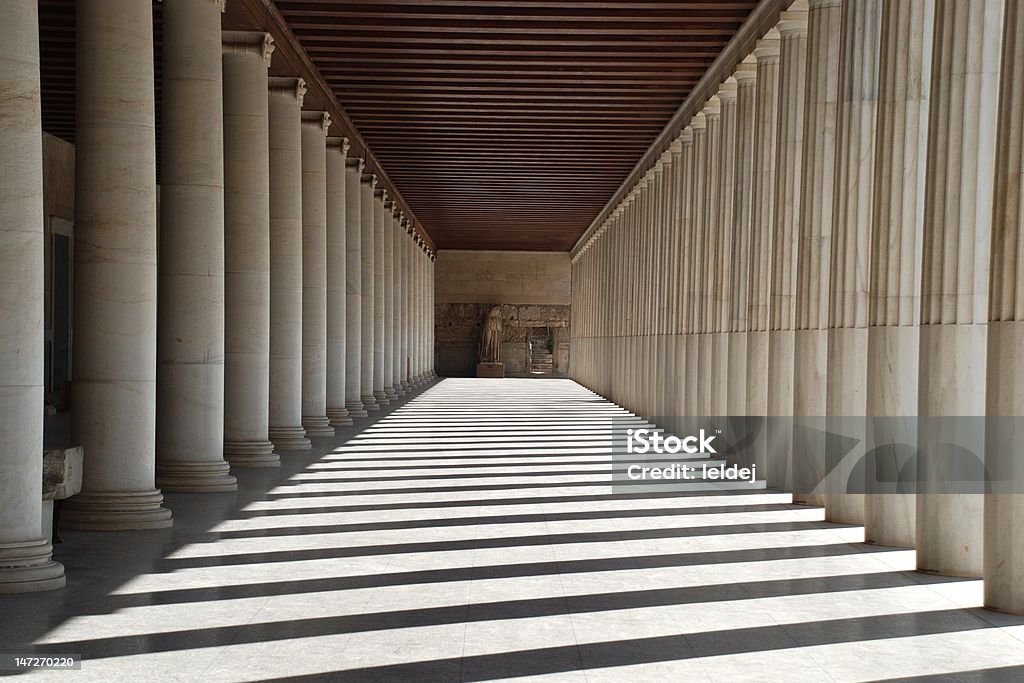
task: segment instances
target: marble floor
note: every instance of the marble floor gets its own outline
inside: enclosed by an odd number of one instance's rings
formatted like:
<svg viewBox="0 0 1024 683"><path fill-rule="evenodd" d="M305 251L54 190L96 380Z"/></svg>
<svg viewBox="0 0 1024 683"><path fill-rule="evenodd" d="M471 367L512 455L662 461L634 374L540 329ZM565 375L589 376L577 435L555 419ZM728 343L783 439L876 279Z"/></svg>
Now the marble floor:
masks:
<svg viewBox="0 0 1024 683"><path fill-rule="evenodd" d="M304 453L284 453L281 469L237 471L238 493L166 496L176 520L173 529L129 534L68 533L55 555L67 566L68 586L62 591L26 596L0 596L0 652L81 654L81 671L33 671L30 678L79 681L489 681L501 679L579 681L1024 681L1024 619L981 610L981 582L913 573L914 551L864 545L862 528L824 523L821 509L792 505L789 495L768 490L630 491L610 484L609 423L620 410L567 379L472 380L448 378Z"/></svg>

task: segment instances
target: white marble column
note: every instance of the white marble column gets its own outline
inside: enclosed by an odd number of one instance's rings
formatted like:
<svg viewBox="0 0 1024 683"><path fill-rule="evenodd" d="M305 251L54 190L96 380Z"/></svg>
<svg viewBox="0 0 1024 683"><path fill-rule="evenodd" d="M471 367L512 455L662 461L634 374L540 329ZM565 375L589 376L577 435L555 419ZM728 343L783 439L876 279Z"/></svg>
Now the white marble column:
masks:
<svg viewBox="0 0 1024 683"><path fill-rule="evenodd" d="M225 266L224 139L221 13L224 9L222 0L164 0L162 8L162 85L161 158L157 349L156 484L166 491L215 492L236 490L237 483L224 459L224 272Z"/></svg>
<svg viewBox="0 0 1024 683"><path fill-rule="evenodd" d="M386 197L382 204L382 216L381 233L383 237L383 271L384 291L383 314L383 375L384 393L389 401L397 399L398 395L394 386L394 364L393 345L395 338L394 318L396 289L395 284L394 251L395 246L392 222L395 205L393 199Z"/></svg>
<svg viewBox="0 0 1024 683"><path fill-rule="evenodd" d="M801 204L797 253L794 350L793 405L794 424L793 457L794 501L819 505L823 500L820 494L810 492L824 477L826 394L827 341L828 337L829 265L831 256L832 220L836 158L836 132L839 68L839 40L842 16L840 0L809 0L804 135L801 184Z"/></svg>
<svg viewBox="0 0 1024 683"><path fill-rule="evenodd" d="M737 82L736 119L733 171L733 207L731 224L723 224L723 229L731 231L731 247L724 257L730 259L729 276L729 293L724 331L728 332L727 343L727 382L725 416L747 416L747 367L748 309L752 215L755 134L757 127L757 103L756 83L758 68L754 55L750 55L737 66L734 76Z"/></svg>
<svg viewBox="0 0 1024 683"><path fill-rule="evenodd" d="M407 392L402 383L402 357L401 353L402 335L402 311L404 292L402 281L402 250L404 239L401 210L395 205L391 222L391 227L393 243L392 258L394 273L393 281L395 290L393 312L392 316L394 331L391 345L392 361L392 382L395 392L398 396L405 396Z"/></svg>
<svg viewBox="0 0 1024 683"><path fill-rule="evenodd" d="M326 411L327 361L327 249L326 139L330 125L330 116L326 112L304 111L302 115L301 137L302 185L302 423L308 437L334 437L334 431Z"/></svg>
<svg viewBox="0 0 1024 683"><path fill-rule="evenodd" d="M222 59L224 96L224 246L225 261L224 294L225 305L224 402L224 455L233 467L279 467L280 461L269 438L270 268L270 247L268 89L268 69L274 47L270 34L259 32L223 32Z"/></svg>
<svg viewBox="0 0 1024 683"><path fill-rule="evenodd" d="M416 387L423 383L422 364L423 334L421 312L423 304L422 259L423 255L419 236L414 234L413 239L412 254L411 275L414 285L413 309L411 319L413 332L412 336L411 363L412 382Z"/></svg>
<svg viewBox="0 0 1024 683"><path fill-rule="evenodd" d="M348 278L347 273L347 217L348 205L346 164L349 141L343 137L329 137L327 141L326 169L327 231L326 285L327 303L326 366L326 413L332 427L351 426L353 422L346 405L347 333Z"/></svg>
<svg viewBox="0 0 1024 683"><path fill-rule="evenodd" d="M427 290L428 294L427 322L428 328L428 379L432 380L437 378L435 367L435 331L436 327L435 322L435 303L434 299L435 267L437 256L436 251L431 251L429 257Z"/></svg>
<svg viewBox="0 0 1024 683"><path fill-rule="evenodd" d="M685 417L689 411L688 392L691 378L687 374L687 341L689 329L689 305L688 278L690 269L685 267L690 241L690 200L692 189L693 149L693 121L682 130L679 139L679 172L676 178L674 191L677 195L675 218L677 235L674 250L677 262L673 287L675 293L673 342L674 356L673 362L674 368L673 375L675 382L674 392L673 431L684 435Z"/></svg>
<svg viewBox="0 0 1024 683"><path fill-rule="evenodd" d="M776 136L776 157L770 277L771 276L768 347L767 417L766 479L769 487L791 490L793 484L791 419L793 412L794 347L797 243L799 232L801 176L803 172L802 155L804 140L804 107L807 59L807 4L805 0L797 0L781 16L777 26L780 36L778 108L778 126Z"/></svg>
<svg viewBox="0 0 1024 683"><path fill-rule="evenodd" d="M780 103L779 77L780 67L780 34L774 27L757 41L753 53L757 68L754 95L756 99L753 144L748 286L748 302L745 377L746 384L745 415L759 417L769 415L769 333L771 317L771 296L776 187L777 139ZM751 444L752 462L762 478L769 479L766 423L755 424L752 420L747 426L753 431ZM778 485L778 481L770 480L768 485Z"/></svg>
<svg viewBox="0 0 1024 683"><path fill-rule="evenodd" d="M411 290L412 286L409 274L410 267L411 225L403 215L401 223L401 236L400 257L401 261L400 274L402 284L401 323L400 353L401 363L400 367L402 388L407 394L412 391L409 372L409 350L410 334L409 317L412 294Z"/></svg>
<svg viewBox="0 0 1024 683"><path fill-rule="evenodd" d="M826 519L837 523L864 524L864 481L848 481L856 474L862 478L863 469L857 465L865 455L866 432L867 364L870 248L875 164L879 54L882 0L860 0L842 5L836 166L828 311L826 412L828 433L846 437L856 444L851 450L837 444L835 453L825 454L839 462L829 471L825 504Z"/></svg>
<svg viewBox="0 0 1024 683"><path fill-rule="evenodd" d="M153 23L151 4L130 0L80 0L76 4L75 260L74 265L74 379L71 436L86 452L82 493L65 502L61 523L67 528L105 530L148 529L171 526L171 512L161 507L162 496L155 487L156 311L156 182Z"/></svg>
<svg viewBox="0 0 1024 683"><path fill-rule="evenodd" d="M269 157L270 179L271 317L269 436L276 448L286 450L310 449L311 445L302 424L303 292L302 157L301 108L306 84L301 78L274 77L269 80Z"/></svg>
<svg viewBox="0 0 1024 683"><path fill-rule="evenodd" d="M52 560L49 538L43 538L41 493L43 437L44 309L43 176L39 57L38 7L35 0L15 0L4 5L4 18L0 26L0 160L0 241L0 417L0 560L0 593L23 593L61 588L65 585L64 566Z"/></svg>
<svg viewBox="0 0 1024 683"><path fill-rule="evenodd" d="M374 237L374 298L373 313L374 333L373 356L373 395L380 406L388 406L390 401L385 390L384 378L385 374L384 351L386 342L385 333L385 324L386 302L389 291L386 281L385 262L386 247L384 229L384 204L387 199L386 190L380 189L375 191L372 200L372 218Z"/></svg>
<svg viewBox="0 0 1024 683"><path fill-rule="evenodd" d="M685 404L687 417L707 416L706 405L701 399L707 394L700 390L702 376L700 372L699 339L701 329L702 295L701 278L705 276L700 268L690 268L687 273L687 282L684 286L684 294L686 298L687 324L684 353L686 385ZM689 219L684 254L701 254L705 209L708 137L706 117L703 111L698 113L689 121L693 136L691 173L689 179ZM703 376L706 383L706 372Z"/></svg>
<svg viewBox="0 0 1024 683"><path fill-rule="evenodd" d="M919 404L920 425L918 443L922 456L918 464L919 492L916 499L916 541L918 569L949 575L979 576L982 572L983 496L965 489L967 477L981 478L984 453L982 417L985 413L986 339L988 316L989 256L991 240L1000 59L1004 0L940 0L936 1L923 240Z"/></svg>
<svg viewBox="0 0 1024 683"><path fill-rule="evenodd" d="M1021 456L1021 445L1024 438L1024 365L1020 361L1020 351L1024 343L1024 284L1021 243L1024 236L1024 213L1020 202L1024 175L1024 7L1014 0L1007 0L1006 7L998 126L994 221L993 225L988 342L986 465L994 489L985 496L983 570L985 605L990 608L1024 615L1024 546L1021 542L1021 530L1024 526L1024 460Z"/></svg>
<svg viewBox="0 0 1024 683"><path fill-rule="evenodd" d="M368 414L362 402L362 316L363 304L362 281L362 263L361 178L365 161L357 158L348 158L345 171L346 202L345 211L346 246L346 337L345 406L351 417L364 417Z"/></svg>
<svg viewBox="0 0 1024 683"><path fill-rule="evenodd" d="M374 197L377 181L377 175L361 175L360 191L361 254L360 259L362 305L361 306L361 394L360 399L366 411L379 411L380 407L373 392L374 368L374 349L375 327L374 319L375 279L374 274L375 266Z"/></svg>
<svg viewBox="0 0 1024 683"><path fill-rule="evenodd" d="M917 441L916 422L906 419L917 414L922 231L935 0L884 0L882 10L875 172L871 246L866 410L869 418L866 448L873 454L865 467L871 484L865 497L865 537L868 542L892 546L912 547L915 542L915 486L910 451ZM907 444L907 450L893 449L891 444Z"/></svg>
<svg viewBox="0 0 1024 683"><path fill-rule="evenodd" d="M717 210L716 222L711 227L712 237L710 246L715 264L711 272L711 289L709 293L709 318L708 337L710 345L711 387L710 414L716 416L728 416L729 330L731 287L731 258L735 251L733 232L736 223L733 204L735 195L736 143L738 82L730 76L720 87L718 95L721 105L721 115L718 130L718 194L716 198Z"/></svg>

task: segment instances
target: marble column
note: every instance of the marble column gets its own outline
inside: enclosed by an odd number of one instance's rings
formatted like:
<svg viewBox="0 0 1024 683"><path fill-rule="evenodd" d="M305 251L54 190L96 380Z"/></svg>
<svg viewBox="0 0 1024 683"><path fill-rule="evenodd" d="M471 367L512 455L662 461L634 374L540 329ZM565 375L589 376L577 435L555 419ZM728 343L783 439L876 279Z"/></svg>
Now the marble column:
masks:
<svg viewBox="0 0 1024 683"><path fill-rule="evenodd" d="M362 402L362 318L363 312L362 273L362 261L361 178L364 167L364 160L350 157L346 162L345 175L346 285L346 337L345 406L351 417L366 417L368 414Z"/></svg>
<svg viewBox="0 0 1024 683"><path fill-rule="evenodd" d="M916 541L918 569L947 575L978 576L982 575L983 495L969 483L972 477L979 481L983 473L986 357L989 273L1001 43L993 37L1002 35L1004 0L940 0L936 1L925 197L922 268L922 297L919 365L919 492L916 499Z"/></svg>
<svg viewBox="0 0 1024 683"><path fill-rule="evenodd" d="M301 113L302 218L302 424L308 437L334 437L334 431L327 413L326 395L327 379L327 250L326 139L330 125L330 116L325 112L305 111Z"/></svg>
<svg viewBox="0 0 1024 683"><path fill-rule="evenodd" d="M892 546L912 547L915 542L915 505L911 452L917 440L916 422L906 419L918 413L918 369L922 231L935 0L883 0L881 34L870 269L866 412L869 417L866 447L870 455L866 468L870 483L865 498L865 541ZM893 448L892 444L907 444L906 450Z"/></svg>
<svg viewBox="0 0 1024 683"><path fill-rule="evenodd" d="M395 285L394 252L395 245L392 222L395 205L393 199L386 199L382 204L381 233L383 237L383 274L384 290L383 313L383 375L384 393L389 401L397 399L398 395L394 386L394 361L393 346L395 338L394 318L396 289Z"/></svg>
<svg viewBox="0 0 1024 683"><path fill-rule="evenodd" d="M776 140L775 191L770 274L771 278L768 345L767 416L766 479L769 487L793 490L791 419L793 414L794 347L797 243L799 233L801 177L804 169L801 160L804 141L804 106L807 60L807 2L797 0L781 16L777 26L780 36L778 107L778 125Z"/></svg>
<svg viewBox="0 0 1024 683"><path fill-rule="evenodd" d="M411 289L412 285L409 277L411 236L411 223L403 216L401 224L402 228L400 255L401 260L400 273L402 290L400 355L401 359L401 383L403 390L407 393L412 391L409 372L409 350L410 334L409 317L412 293Z"/></svg>
<svg viewBox="0 0 1024 683"><path fill-rule="evenodd" d="M222 67L221 0L164 0L162 12L162 87L161 158L157 349L156 482L165 491L216 492L237 490L237 483L224 459L225 239L223 81Z"/></svg>
<svg viewBox="0 0 1024 683"><path fill-rule="evenodd" d="M61 588L65 585L64 566L52 560L50 540L43 537L41 500L44 387L44 279L43 180L38 13L36 0L15 0L4 5L4 20L0 26L0 159L4 160L0 168L0 363L0 467L0 593L23 593Z"/></svg>
<svg viewBox="0 0 1024 683"><path fill-rule="evenodd" d="M675 380L674 395L673 430L682 435L686 427L685 417L690 407L687 399L690 382L687 366L687 341L689 329L688 317L689 311L688 284L689 268L685 268L690 241L690 200L692 188L693 148L693 121L682 130L679 139L679 171L676 177L674 191L677 196L675 221L677 236L673 251L676 255L677 265L673 270L675 280L672 286L675 295L674 314L674 343L673 376Z"/></svg>
<svg viewBox="0 0 1024 683"><path fill-rule="evenodd" d="M171 526L171 512L161 507L162 495L155 487L156 311L157 268L155 120L152 24L152 5L131 0L80 0L75 3L76 40L75 249L74 268L74 393L71 430L72 442L83 446L86 456L81 493L65 502L61 521L66 528L104 530L149 529Z"/></svg>
<svg viewBox="0 0 1024 683"><path fill-rule="evenodd" d="M715 264L712 270L711 289L709 293L709 334L711 369L711 388L710 414L716 416L728 416L729 354L729 340L731 285L731 257L736 252L732 234L736 224L733 204L735 196L736 139L738 83L731 76L720 87L718 95L721 105L721 115L719 128L718 193L716 200L718 211L715 224L711 226L712 233L711 248Z"/></svg>
<svg viewBox="0 0 1024 683"><path fill-rule="evenodd" d="M821 493L811 493L824 478L827 343L828 337L829 265L831 256L832 218L836 164L836 129L839 73L839 40L842 17L842 0L809 0L804 134L797 252L794 351L793 400L794 429L793 436L793 490L795 502L822 504Z"/></svg>
<svg viewBox="0 0 1024 683"><path fill-rule="evenodd" d="M384 204L387 199L386 190L376 190L372 199L372 217L374 237L374 294L373 317L374 328L373 363L373 394L380 406L388 406L390 402L385 387L385 373L384 350L387 339L385 337L385 325L386 301L390 291L386 281L385 255L386 249L384 227Z"/></svg>
<svg viewBox="0 0 1024 683"><path fill-rule="evenodd" d="M362 305L360 318L361 322L361 394L360 399L366 411L379 411L380 407L373 392L374 366L375 325L374 321L375 281L374 273L375 265L374 202L374 194L377 182L377 175L362 175L360 189L361 254L360 259Z"/></svg>
<svg viewBox="0 0 1024 683"><path fill-rule="evenodd" d="M701 284L702 268L687 269L687 282L684 286L684 294L686 298L687 320L685 344L685 369L686 385L685 404L687 417L707 416L706 406L701 399L699 368L700 364L698 339L701 331L702 289ZM689 179L689 219L684 249L685 254L701 254L704 221L707 168L707 150L708 142L706 117L703 111L698 113L689 121L693 136L691 173ZM692 422L688 421L682 430L688 434Z"/></svg>
<svg viewBox="0 0 1024 683"><path fill-rule="evenodd" d="M392 217L391 226L393 245L392 258L394 273L393 281L395 290L394 299L393 321L394 331L391 347L392 359L392 377L395 393L399 396L404 396L407 392L402 383L402 357L401 353L402 335L401 323L404 292L402 281L402 259L401 255L404 239L401 212L396 204Z"/></svg>
<svg viewBox="0 0 1024 683"><path fill-rule="evenodd" d="M730 260L728 277L729 295L725 305L723 331L727 332L725 353L726 361L726 399L724 415L730 416L730 444L750 435L750 420L736 418L748 415L746 407L747 389L748 289L749 285L754 165L754 142L756 127L756 90L757 64L753 55L748 55L736 68L734 74L737 84L736 117L733 170L732 220L729 224L723 223L723 230L731 231L730 247L723 257ZM754 451L737 445L731 459L746 466L753 464Z"/></svg>
<svg viewBox="0 0 1024 683"><path fill-rule="evenodd" d="M427 288L428 294L427 320L428 332L428 366L427 371L429 380L433 380L437 378L435 367L435 303L434 298L435 268L437 256L436 251L431 251L429 255L428 278Z"/></svg>
<svg viewBox="0 0 1024 683"><path fill-rule="evenodd" d="M860 0L842 5L836 165L828 310L826 412L826 427L829 434L846 436L854 446L835 446L837 452L825 454L836 466L829 471L824 503L826 519L837 523L864 524L864 493L863 468L858 466L865 456L866 431L867 365L870 245L875 164L879 54L882 0ZM849 481L855 474L861 477L861 481Z"/></svg>
<svg viewBox="0 0 1024 683"><path fill-rule="evenodd" d="M985 457L992 488L985 497L983 568L985 606L1002 611L1024 615L1024 546L1021 542L1021 530L1024 526L1024 460L1021 456L1024 413L1024 369L1020 360L1020 350L1024 344L1024 276L1020 245L1024 236L1024 211L1021 206L1022 186L1024 179L1024 39L1024 10L1016 0L1007 0L1006 5L997 141L994 220L992 228L991 275L988 340L987 415Z"/></svg>
<svg viewBox="0 0 1024 683"><path fill-rule="evenodd" d="M769 415L769 342L771 322L771 296L776 186L777 140L780 103L779 77L780 67L780 34L774 27L757 41L753 53L757 67L754 95L756 99L753 144L748 286L747 338L745 415L756 417ZM766 423L750 421L752 462L762 478L769 479ZM778 486L778 481L773 479L768 484Z"/></svg>
<svg viewBox="0 0 1024 683"><path fill-rule="evenodd" d="M222 61L224 96L224 243L225 265L224 288L225 321L224 330L224 455L233 467L279 467L280 461L269 438L270 268L270 247L268 89L268 70L274 45L269 34L260 32L223 32Z"/></svg>
<svg viewBox="0 0 1024 683"><path fill-rule="evenodd" d="M311 445L302 423L303 298L302 139L301 107L305 91L305 82L300 78L274 77L269 80L270 249L271 257L270 295L271 303L269 436L276 448L286 450L310 449Z"/></svg>
<svg viewBox="0 0 1024 683"><path fill-rule="evenodd" d="M422 350L423 336L421 312L423 301L422 272L422 250L419 236L414 234L413 239L412 253L411 276L414 286L413 309L411 319L413 333L411 354L411 365L412 381L415 386L421 385L423 381L422 370Z"/></svg>
<svg viewBox="0 0 1024 683"><path fill-rule="evenodd" d="M326 242L327 246L326 265L327 320L326 349L326 413L332 427L351 426L353 422L346 405L347 329L348 280L347 275L347 217L348 205L346 164L349 141L343 137L331 137L327 139L326 162L326 193L327 209Z"/></svg>

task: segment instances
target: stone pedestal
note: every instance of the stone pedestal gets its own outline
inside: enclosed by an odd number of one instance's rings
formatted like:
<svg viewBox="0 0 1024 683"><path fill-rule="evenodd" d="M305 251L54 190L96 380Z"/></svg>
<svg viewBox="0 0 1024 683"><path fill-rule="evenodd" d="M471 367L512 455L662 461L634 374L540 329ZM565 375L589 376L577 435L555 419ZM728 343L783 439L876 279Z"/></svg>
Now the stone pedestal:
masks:
<svg viewBox="0 0 1024 683"><path fill-rule="evenodd" d="M488 362L477 363L476 369L477 377L480 378L504 378L504 364L499 362L498 363Z"/></svg>

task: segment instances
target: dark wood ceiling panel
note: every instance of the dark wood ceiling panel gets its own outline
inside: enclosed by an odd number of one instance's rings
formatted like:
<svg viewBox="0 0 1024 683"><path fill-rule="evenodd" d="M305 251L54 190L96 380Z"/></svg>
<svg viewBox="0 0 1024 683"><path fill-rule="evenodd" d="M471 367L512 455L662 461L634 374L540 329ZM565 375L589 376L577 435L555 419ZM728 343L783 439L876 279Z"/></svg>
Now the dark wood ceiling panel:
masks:
<svg viewBox="0 0 1024 683"><path fill-rule="evenodd" d="M570 250L753 9L757 0L654 1L528 0L274 0L277 7L322 76L439 248L483 249Z"/></svg>

